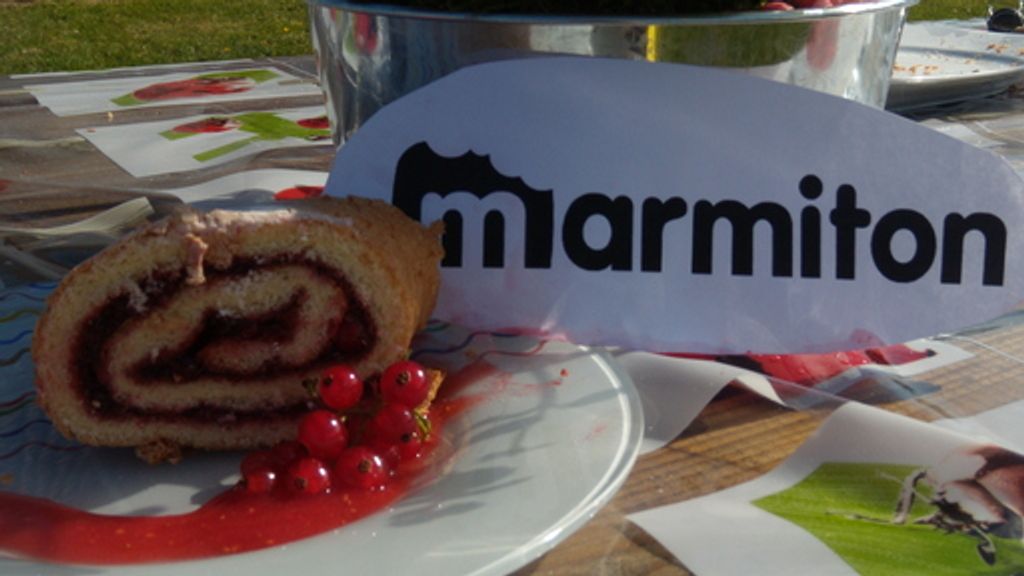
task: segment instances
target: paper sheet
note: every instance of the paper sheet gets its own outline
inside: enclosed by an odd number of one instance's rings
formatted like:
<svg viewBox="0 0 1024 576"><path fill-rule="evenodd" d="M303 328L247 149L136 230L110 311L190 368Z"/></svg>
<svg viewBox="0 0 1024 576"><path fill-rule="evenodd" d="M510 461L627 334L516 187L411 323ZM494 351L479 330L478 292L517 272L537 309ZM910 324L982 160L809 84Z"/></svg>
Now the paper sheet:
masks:
<svg viewBox="0 0 1024 576"><path fill-rule="evenodd" d="M315 106L273 111L257 111L218 115L203 115L156 122L85 128L77 131L124 169L136 177L206 168L264 151L289 147L331 145L330 131L323 107Z"/></svg>
<svg viewBox="0 0 1024 576"><path fill-rule="evenodd" d="M200 73L190 72L174 72L156 75L48 84L32 84L24 87L41 103L58 116L65 116L134 109L147 107L315 95L321 94L318 85L309 79L303 79L273 67L255 67L247 69L215 70Z"/></svg>

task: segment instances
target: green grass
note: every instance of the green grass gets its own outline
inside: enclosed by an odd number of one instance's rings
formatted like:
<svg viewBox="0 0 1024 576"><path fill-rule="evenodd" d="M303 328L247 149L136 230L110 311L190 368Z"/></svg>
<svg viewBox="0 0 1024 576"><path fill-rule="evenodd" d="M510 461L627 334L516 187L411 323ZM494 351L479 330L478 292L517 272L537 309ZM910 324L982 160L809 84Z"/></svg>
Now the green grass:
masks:
<svg viewBox="0 0 1024 576"><path fill-rule="evenodd" d="M918 4L909 10L908 20L933 20L978 18L987 16L988 0L920 0ZM993 0L994 5L1004 0ZM1010 4L1016 6L1016 0Z"/></svg>
<svg viewBox="0 0 1024 576"><path fill-rule="evenodd" d="M124 66L307 54L312 53L305 0L45 0L30 2L6 2L0 2L0 74L70 70L100 69Z"/></svg>
<svg viewBox="0 0 1024 576"><path fill-rule="evenodd" d="M101 69L123 66L309 54L311 50L305 0L0 0L0 74ZM923 0L909 12L910 18L916 20L980 17L986 14L987 0Z"/></svg>

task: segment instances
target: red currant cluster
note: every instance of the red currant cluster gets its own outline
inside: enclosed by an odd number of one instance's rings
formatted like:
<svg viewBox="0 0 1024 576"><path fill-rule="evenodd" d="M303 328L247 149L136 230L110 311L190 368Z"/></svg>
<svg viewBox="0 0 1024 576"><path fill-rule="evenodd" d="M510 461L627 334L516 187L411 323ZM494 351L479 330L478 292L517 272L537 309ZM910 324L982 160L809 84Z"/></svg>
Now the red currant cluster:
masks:
<svg viewBox="0 0 1024 576"><path fill-rule="evenodd" d="M350 366L337 364L326 369L319 379L305 383L320 405L303 416L299 423L297 441L286 441L272 448L251 453L241 463L242 482L250 492L269 492L284 482L287 489L301 493L314 494L326 492L337 486L374 490L384 489L401 461L419 457L423 444L429 433L429 421L419 409L427 404L433 383L426 370L415 361L403 360L389 366L377 379L364 383ZM374 394L363 394L367 387L373 388Z"/></svg>

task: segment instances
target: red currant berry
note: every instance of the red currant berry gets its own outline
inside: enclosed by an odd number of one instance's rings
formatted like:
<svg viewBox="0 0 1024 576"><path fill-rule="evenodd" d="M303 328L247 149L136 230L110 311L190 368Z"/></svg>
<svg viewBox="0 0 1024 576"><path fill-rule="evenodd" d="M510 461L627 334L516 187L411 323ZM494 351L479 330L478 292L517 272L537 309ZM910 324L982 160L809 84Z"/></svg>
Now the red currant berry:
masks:
<svg viewBox="0 0 1024 576"><path fill-rule="evenodd" d="M397 447L401 460L411 460L420 457L423 446L422 436L419 429L412 434L403 438Z"/></svg>
<svg viewBox="0 0 1024 576"><path fill-rule="evenodd" d="M391 445L387 446L374 444L369 446L379 454L388 470L392 473L397 471L403 459L400 451L397 445Z"/></svg>
<svg viewBox="0 0 1024 576"><path fill-rule="evenodd" d="M424 368L412 359L394 363L385 369L380 378L379 384L381 396L385 402L393 402L412 408L417 407L427 400L430 390L430 381Z"/></svg>
<svg viewBox="0 0 1024 576"><path fill-rule="evenodd" d="M240 472L243 478L247 477L253 472L264 468L273 470L276 466L276 459L274 453L270 450L258 450L249 453L244 457L240 464Z"/></svg>
<svg viewBox="0 0 1024 576"><path fill-rule="evenodd" d="M243 474L244 483L248 492L253 493L267 493L271 491L276 483L278 475L272 467L267 466L254 468Z"/></svg>
<svg viewBox="0 0 1024 576"><path fill-rule="evenodd" d="M346 410L356 405L362 397L364 387L363 383L355 371L348 365L340 364L329 367L325 370L318 384L318 393L321 400L327 407L336 410Z"/></svg>
<svg viewBox="0 0 1024 576"><path fill-rule="evenodd" d="M394 403L389 403L383 405L374 416L370 426L372 439L372 443L377 446L386 446L400 444L408 440L418 433L418 425L411 409L405 405Z"/></svg>
<svg viewBox="0 0 1024 576"><path fill-rule="evenodd" d="M388 482L390 475L388 468L383 459L378 453L366 446L357 446L346 449L339 457L333 468L334 478L338 481L352 487L364 489L382 489Z"/></svg>
<svg viewBox="0 0 1024 576"><path fill-rule="evenodd" d="M292 463L303 457L308 456L308 451L300 442L293 440L289 440L280 442L270 449L272 459L271 464L274 469L282 473L288 470Z"/></svg>
<svg viewBox="0 0 1024 576"><path fill-rule="evenodd" d="M304 457L294 462L288 472L289 486L296 491L308 494L319 494L327 491L330 486L330 473L326 465L319 459L312 457Z"/></svg>
<svg viewBox="0 0 1024 576"><path fill-rule="evenodd" d="M310 456L329 461L333 460L348 446L348 433L345 425L338 416L327 410L320 409L307 413L299 422L298 440L308 451Z"/></svg>
<svg viewBox="0 0 1024 576"><path fill-rule="evenodd" d="M368 446L376 450L383 459L390 470L395 471L403 461L414 460L418 458L422 455L423 442L420 432L418 431L401 439L396 443L388 443L376 438L371 439Z"/></svg>

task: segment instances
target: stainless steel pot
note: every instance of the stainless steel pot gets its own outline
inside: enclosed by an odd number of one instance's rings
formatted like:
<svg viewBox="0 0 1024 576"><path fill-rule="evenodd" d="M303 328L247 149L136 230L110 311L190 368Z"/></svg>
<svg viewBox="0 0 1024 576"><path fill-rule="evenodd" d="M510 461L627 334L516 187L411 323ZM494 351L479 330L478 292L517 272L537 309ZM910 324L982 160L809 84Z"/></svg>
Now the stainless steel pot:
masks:
<svg viewBox="0 0 1024 576"><path fill-rule="evenodd" d="M342 145L376 110L406 93L465 66L490 61L551 55L572 55L658 61L728 68L843 97L875 107L883 107L906 9L918 0L884 0L848 4L831 8L788 11L757 11L697 17L573 16L493 14L489 15L421 11L389 5L358 3L342 0L310 0L312 36L335 142Z"/></svg>

